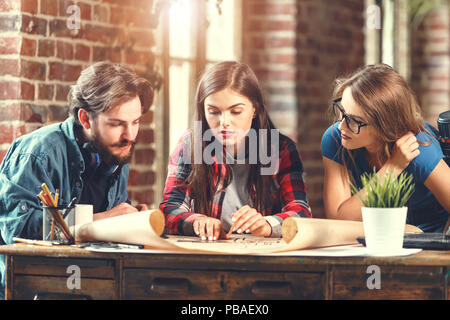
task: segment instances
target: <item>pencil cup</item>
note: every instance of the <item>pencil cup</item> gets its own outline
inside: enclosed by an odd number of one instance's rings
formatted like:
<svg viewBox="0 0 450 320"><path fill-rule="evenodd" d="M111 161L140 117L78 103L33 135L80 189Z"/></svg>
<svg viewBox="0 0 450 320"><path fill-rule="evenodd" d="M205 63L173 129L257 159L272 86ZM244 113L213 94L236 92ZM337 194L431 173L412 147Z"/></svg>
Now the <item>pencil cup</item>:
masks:
<svg viewBox="0 0 450 320"><path fill-rule="evenodd" d="M68 208L64 207L53 207L43 206L43 240L48 241L56 241L69 244L70 242L65 234L67 234L61 224L56 221L57 217L61 217L61 219L64 219L66 225L69 229L75 225L75 208L73 207Z"/></svg>

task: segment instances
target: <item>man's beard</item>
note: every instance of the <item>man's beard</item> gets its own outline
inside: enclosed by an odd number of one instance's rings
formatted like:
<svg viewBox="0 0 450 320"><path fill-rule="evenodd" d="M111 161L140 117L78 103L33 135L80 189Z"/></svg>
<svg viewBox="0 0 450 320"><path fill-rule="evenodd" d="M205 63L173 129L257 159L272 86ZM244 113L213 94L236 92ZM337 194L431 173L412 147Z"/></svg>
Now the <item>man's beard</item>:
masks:
<svg viewBox="0 0 450 320"><path fill-rule="evenodd" d="M99 154L101 161L109 166L118 165L124 165L130 161L133 153L136 142L135 140L131 141L126 139L124 139L117 143L116 144L106 145L102 143L96 134L94 134L91 143L94 148ZM126 156L119 156L112 154L109 148L114 147L123 147L131 145L129 152Z"/></svg>

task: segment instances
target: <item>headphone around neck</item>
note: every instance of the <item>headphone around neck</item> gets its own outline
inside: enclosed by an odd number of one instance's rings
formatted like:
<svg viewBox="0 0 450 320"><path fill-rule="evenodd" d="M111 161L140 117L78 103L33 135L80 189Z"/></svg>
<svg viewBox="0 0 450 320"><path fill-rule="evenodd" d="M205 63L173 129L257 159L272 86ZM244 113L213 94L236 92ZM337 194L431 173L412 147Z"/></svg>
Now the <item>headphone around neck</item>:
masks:
<svg viewBox="0 0 450 320"><path fill-rule="evenodd" d="M100 155L95 149L91 142L85 142L81 147L81 151L87 168L93 172L100 168L102 174L107 176L111 176L117 169L118 165L107 166L106 163L102 162Z"/></svg>

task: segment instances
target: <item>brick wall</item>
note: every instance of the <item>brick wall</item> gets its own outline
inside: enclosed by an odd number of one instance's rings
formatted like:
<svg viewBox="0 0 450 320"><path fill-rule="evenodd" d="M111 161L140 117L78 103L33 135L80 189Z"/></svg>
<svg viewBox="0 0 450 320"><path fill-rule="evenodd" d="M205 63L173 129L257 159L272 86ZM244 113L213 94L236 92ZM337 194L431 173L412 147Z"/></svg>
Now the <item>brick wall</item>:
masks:
<svg viewBox="0 0 450 320"><path fill-rule="evenodd" d="M249 0L244 2L243 59L250 64L261 81L268 103L270 113L279 129L296 140L305 167L308 196L314 217L324 217L323 206L323 168L320 147L322 134L331 123L326 115L333 82L336 76L353 71L364 64L364 1L354 0L329 1L325 0Z"/></svg>
<svg viewBox="0 0 450 320"><path fill-rule="evenodd" d="M146 63L154 58L151 51L154 41L153 31L157 20L152 16L152 0L89 0L79 1L57 0L0 0L0 161L4 156L13 139L50 123L62 121L67 118L67 95L71 85L75 82L81 71L95 61L106 60L127 65L138 73L145 73ZM150 204L154 201L153 186L156 177L153 169L154 149L153 110L151 109L143 119L134 157L131 164L129 187L130 200ZM70 29L67 24L73 25L74 11L67 12L70 5L77 5L80 10L80 28Z"/></svg>
<svg viewBox="0 0 450 320"><path fill-rule="evenodd" d="M450 109L450 13L449 6L441 8L437 8L427 13L418 27L412 34L412 65L411 86L415 92L421 105L425 119L433 125L437 127L436 121L439 114Z"/></svg>
<svg viewBox="0 0 450 320"><path fill-rule="evenodd" d="M296 28L297 6L295 0L250 0L244 2L243 26L244 30L243 35L243 60L250 64L257 75L265 94L266 102L270 110L270 116L279 130L293 139L298 140L296 131L297 123L296 117L297 111L296 76L297 69L296 60Z"/></svg>

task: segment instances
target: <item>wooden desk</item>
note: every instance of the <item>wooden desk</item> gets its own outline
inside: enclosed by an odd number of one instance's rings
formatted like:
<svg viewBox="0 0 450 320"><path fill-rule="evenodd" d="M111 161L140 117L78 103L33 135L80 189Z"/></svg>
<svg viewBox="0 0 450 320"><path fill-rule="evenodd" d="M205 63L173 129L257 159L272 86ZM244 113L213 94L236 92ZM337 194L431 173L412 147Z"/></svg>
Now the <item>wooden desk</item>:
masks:
<svg viewBox="0 0 450 320"><path fill-rule="evenodd" d="M173 254L128 254L96 253L73 247L43 247L20 244L0 246L0 254L5 254L7 267L6 282L6 299L56 298L61 299L81 298L104 299L449 299L450 253L443 251L423 251L412 256L383 258L375 257L278 257L245 255ZM81 276L81 289L68 289L67 280L73 273L66 273L70 265L80 266ZM381 289L368 289L367 282L372 273L367 270L370 265L379 266Z"/></svg>

